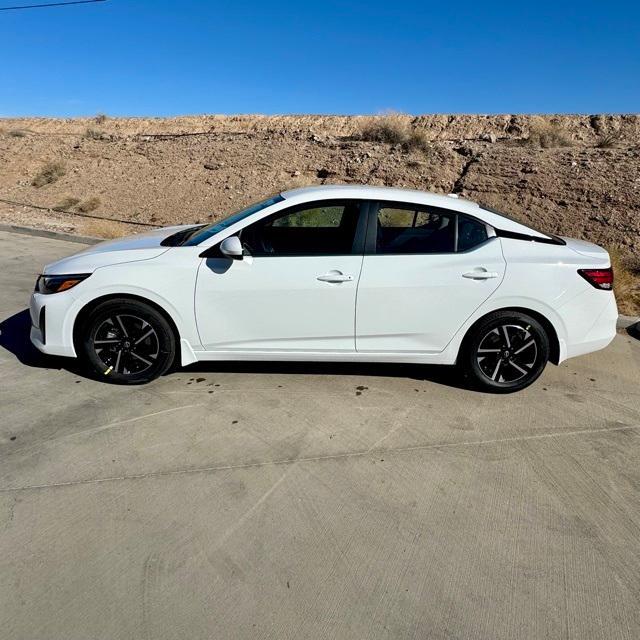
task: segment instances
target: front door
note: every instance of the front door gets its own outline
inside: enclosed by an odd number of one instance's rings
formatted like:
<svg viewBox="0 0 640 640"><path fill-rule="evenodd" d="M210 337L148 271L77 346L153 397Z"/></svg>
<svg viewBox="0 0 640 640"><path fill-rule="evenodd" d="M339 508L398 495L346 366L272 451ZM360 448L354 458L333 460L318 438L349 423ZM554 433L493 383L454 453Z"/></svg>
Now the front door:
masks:
<svg viewBox="0 0 640 640"><path fill-rule="evenodd" d="M243 260L231 260L221 256L204 259L199 267L195 300L196 319L203 347L208 351L263 352L355 352L354 324L356 292L362 264L362 245L365 235L359 231L360 202L351 200L309 203L282 210L243 229L239 234L245 253Z"/></svg>
<svg viewBox="0 0 640 640"><path fill-rule="evenodd" d="M505 273L505 263L498 238L491 237L485 224L470 217L445 209L414 205L380 203L371 213L368 243L359 286L356 316L356 348L359 353L436 353L442 351L465 321L500 285Z"/></svg>

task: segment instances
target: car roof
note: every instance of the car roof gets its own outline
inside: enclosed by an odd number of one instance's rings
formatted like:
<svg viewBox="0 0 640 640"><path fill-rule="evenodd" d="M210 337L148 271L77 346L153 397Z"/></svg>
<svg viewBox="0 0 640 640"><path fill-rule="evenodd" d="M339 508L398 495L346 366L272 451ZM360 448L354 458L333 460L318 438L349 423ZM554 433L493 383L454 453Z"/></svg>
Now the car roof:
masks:
<svg viewBox="0 0 640 640"><path fill-rule="evenodd" d="M454 194L444 195L411 189L380 186L358 185L314 185L285 191L281 194L286 200L311 201L315 199L340 198L367 199L374 200L406 202L460 210L477 210L480 206L472 201L460 198Z"/></svg>

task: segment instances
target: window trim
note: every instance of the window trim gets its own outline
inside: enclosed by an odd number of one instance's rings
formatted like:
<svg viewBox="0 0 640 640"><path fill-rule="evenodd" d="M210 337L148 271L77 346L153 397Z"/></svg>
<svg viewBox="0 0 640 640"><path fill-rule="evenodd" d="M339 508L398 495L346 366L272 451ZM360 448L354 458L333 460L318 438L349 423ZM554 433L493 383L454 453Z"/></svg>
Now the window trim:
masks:
<svg viewBox="0 0 640 640"><path fill-rule="evenodd" d="M366 240L364 250L364 255L389 256L428 256L464 254L471 252L493 240L497 237L497 232L493 227L484 221L471 215L452 209L417 203L381 200L369 201ZM398 252L377 253L377 220L379 212L382 207L393 207L401 209L412 209L438 213L453 217L454 231L454 251L414 253ZM458 251L458 223L461 215L486 227L488 239L463 251Z"/></svg>

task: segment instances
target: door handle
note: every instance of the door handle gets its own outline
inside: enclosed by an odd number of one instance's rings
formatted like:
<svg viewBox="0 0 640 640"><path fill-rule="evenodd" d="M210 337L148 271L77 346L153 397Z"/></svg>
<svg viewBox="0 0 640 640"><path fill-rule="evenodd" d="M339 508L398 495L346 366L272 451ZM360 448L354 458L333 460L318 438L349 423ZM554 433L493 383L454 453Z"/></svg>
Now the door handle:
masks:
<svg viewBox="0 0 640 640"><path fill-rule="evenodd" d="M483 280L495 278L499 277L499 273L495 272L490 272L483 269L479 269L468 272L462 274L462 277L470 279Z"/></svg>
<svg viewBox="0 0 640 640"><path fill-rule="evenodd" d="M344 282L353 281L353 275L345 275L338 271L333 271L323 275L317 276L317 280L324 282L333 283L340 283Z"/></svg>

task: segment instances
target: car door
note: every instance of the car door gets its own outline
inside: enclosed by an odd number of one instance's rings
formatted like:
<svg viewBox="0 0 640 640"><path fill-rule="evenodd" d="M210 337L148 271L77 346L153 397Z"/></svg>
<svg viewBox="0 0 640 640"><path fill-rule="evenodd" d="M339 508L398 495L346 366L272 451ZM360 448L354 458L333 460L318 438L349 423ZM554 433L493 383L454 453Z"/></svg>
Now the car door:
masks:
<svg viewBox="0 0 640 640"><path fill-rule="evenodd" d="M354 316L357 285L362 265L365 221L360 216L361 204L357 200L312 202L284 209L246 227L238 234L243 245L244 255L242 260L232 260L222 256L205 258L199 268L195 297L195 307L198 329L204 349L211 351L274 352L355 352Z"/></svg>
<svg viewBox="0 0 640 640"><path fill-rule="evenodd" d="M400 203L380 202L370 207L366 249L358 291L356 318L356 347L358 352L400 353L441 352L465 321L500 285L505 273L505 264L499 240L483 222L447 209Z"/></svg>

